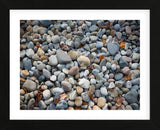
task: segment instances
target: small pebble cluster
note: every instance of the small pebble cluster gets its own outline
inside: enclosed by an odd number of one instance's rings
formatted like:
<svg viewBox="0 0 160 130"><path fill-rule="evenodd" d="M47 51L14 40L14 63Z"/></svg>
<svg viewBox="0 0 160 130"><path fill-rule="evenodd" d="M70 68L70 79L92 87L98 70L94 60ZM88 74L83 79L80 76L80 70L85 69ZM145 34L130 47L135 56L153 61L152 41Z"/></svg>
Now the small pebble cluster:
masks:
<svg viewBox="0 0 160 130"><path fill-rule="evenodd" d="M21 20L20 23L20 110L140 110L140 21L136 20Z"/></svg>

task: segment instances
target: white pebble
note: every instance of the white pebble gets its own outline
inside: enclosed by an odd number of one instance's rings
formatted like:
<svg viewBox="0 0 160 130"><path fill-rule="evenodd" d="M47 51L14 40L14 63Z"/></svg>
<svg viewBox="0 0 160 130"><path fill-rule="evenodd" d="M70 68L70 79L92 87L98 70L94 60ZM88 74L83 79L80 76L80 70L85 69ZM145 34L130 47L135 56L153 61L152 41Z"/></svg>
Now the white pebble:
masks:
<svg viewBox="0 0 160 130"><path fill-rule="evenodd" d="M51 81L56 81L57 77L54 75L53 74L50 78Z"/></svg>

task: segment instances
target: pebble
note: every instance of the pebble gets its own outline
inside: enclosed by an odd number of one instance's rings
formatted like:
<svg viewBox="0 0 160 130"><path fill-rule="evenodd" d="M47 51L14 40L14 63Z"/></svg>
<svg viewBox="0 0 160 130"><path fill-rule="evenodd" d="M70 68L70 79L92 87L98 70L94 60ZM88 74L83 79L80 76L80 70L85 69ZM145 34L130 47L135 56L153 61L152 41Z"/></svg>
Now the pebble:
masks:
<svg viewBox="0 0 160 130"><path fill-rule="evenodd" d="M50 78L50 80L54 82L55 81L57 80L57 77L54 75L53 74Z"/></svg>
<svg viewBox="0 0 160 130"><path fill-rule="evenodd" d="M120 32L116 32L116 35L119 40L121 39L122 35L122 33Z"/></svg>
<svg viewBox="0 0 160 130"><path fill-rule="evenodd" d="M88 102L89 102L90 98L88 94L88 92L84 92L80 94L82 95L81 96L83 100L83 101Z"/></svg>
<svg viewBox="0 0 160 130"><path fill-rule="evenodd" d="M31 98L28 103L27 108L29 110L33 109L35 101L35 99L33 98Z"/></svg>
<svg viewBox="0 0 160 130"><path fill-rule="evenodd" d="M38 48L37 55L39 56L43 56L45 52L40 48Z"/></svg>
<svg viewBox="0 0 160 130"><path fill-rule="evenodd" d="M20 95L24 95L25 93L26 92L22 89L20 89Z"/></svg>
<svg viewBox="0 0 160 130"><path fill-rule="evenodd" d="M60 37L57 35L53 36L52 37L51 40L52 38L52 43L55 44L60 42Z"/></svg>
<svg viewBox="0 0 160 130"><path fill-rule="evenodd" d="M75 104L78 108L79 107L82 105L82 97L76 97L75 100Z"/></svg>
<svg viewBox="0 0 160 130"><path fill-rule="evenodd" d="M65 68L63 68L62 71L63 73L68 74L69 72L69 70Z"/></svg>
<svg viewBox="0 0 160 130"><path fill-rule="evenodd" d="M128 66L128 62L123 58L121 57L119 61L119 64L121 68L123 68L127 66Z"/></svg>
<svg viewBox="0 0 160 130"><path fill-rule="evenodd" d="M61 82L65 79L65 74L61 72L58 76L58 81Z"/></svg>
<svg viewBox="0 0 160 130"><path fill-rule="evenodd" d="M134 85L139 85L140 83L140 78L136 78L136 79L131 80L133 86Z"/></svg>
<svg viewBox="0 0 160 130"><path fill-rule="evenodd" d="M46 81L45 84L46 86L51 87L55 85L50 81Z"/></svg>
<svg viewBox="0 0 160 130"><path fill-rule="evenodd" d="M56 109L60 110L64 110L68 108L68 104L65 100L61 100L57 103L56 108Z"/></svg>
<svg viewBox="0 0 160 130"><path fill-rule="evenodd" d="M65 92L68 92L72 90L72 85L70 83L66 81L62 81L61 84Z"/></svg>
<svg viewBox="0 0 160 130"><path fill-rule="evenodd" d="M68 54L72 60L76 60L79 56L79 53L76 51L72 51L68 52Z"/></svg>
<svg viewBox="0 0 160 130"><path fill-rule="evenodd" d="M96 80L95 79L91 79L90 82L92 85L95 84L96 84Z"/></svg>
<svg viewBox="0 0 160 130"><path fill-rule="evenodd" d="M30 70L32 66L31 60L26 57L23 59L23 65L25 69Z"/></svg>
<svg viewBox="0 0 160 130"><path fill-rule="evenodd" d="M99 28L95 25L93 25L88 29L92 32L93 32L97 30Z"/></svg>
<svg viewBox="0 0 160 130"><path fill-rule="evenodd" d="M96 43L96 48L100 48L103 47L103 43L98 41Z"/></svg>
<svg viewBox="0 0 160 130"><path fill-rule="evenodd" d="M72 61L70 57L69 55L68 57L68 54L61 50L57 50L56 56L57 56L58 63L63 64L70 63Z"/></svg>
<svg viewBox="0 0 160 130"><path fill-rule="evenodd" d="M117 73L117 75L116 73L114 77L115 79L116 80L121 80L123 78L123 74L121 73Z"/></svg>
<svg viewBox="0 0 160 130"><path fill-rule="evenodd" d="M93 42L97 41L98 39L98 37L96 36L90 36L90 40Z"/></svg>
<svg viewBox="0 0 160 130"><path fill-rule="evenodd" d="M55 98L51 97L43 102L47 105L48 105L52 103L54 99Z"/></svg>
<svg viewBox="0 0 160 130"><path fill-rule="evenodd" d="M106 96L108 93L106 87L101 87L100 90L102 95Z"/></svg>
<svg viewBox="0 0 160 130"><path fill-rule="evenodd" d="M73 75L75 75L79 73L79 67L78 66L74 66L69 70L68 74Z"/></svg>
<svg viewBox="0 0 160 130"><path fill-rule="evenodd" d="M137 63L133 63L131 66L132 69L135 70L139 67L139 64Z"/></svg>
<svg viewBox="0 0 160 130"><path fill-rule="evenodd" d="M98 69L93 69L92 72L95 76L96 75L100 72Z"/></svg>
<svg viewBox="0 0 160 130"><path fill-rule="evenodd" d="M24 83L22 87L23 88L25 88L30 92L35 90L37 86L35 82L31 80L27 79Z"/></svg>
<svg viewBox="0 0 160 130"><path fill-rule="evenodd" d="M129 105L127 105L126 108L126 110L133 110L131 106Z"/></svg>
<svg viewBox="0 0 160 130"><path fill-rule="evenodd" d="M41 88L42 90L46 90L48 87L46 85L42 85Z"/></svg>
<svg viewBox="0 0 160 130"><path fill-rule="evenodd" d="M128 26L126 26L125 29L127 34L130 34L131 32L131 28Z"/></svg>
<svg viewBox="0 0 160 130"><path fill-rule="evenodd" d="M80 56L80 58L79 56L77 60L78 62L81 67L81 68L86 69L86 67L90 65L90 61L88 57L84 56Z"/></svg>
<svg viewBox="0 0 160 130"><path fill-rule="evenodd" d="M39 108L42 110L46 109L47 106L46 105L43 100L40 100L38 104Z"/></svg>
<svg viewBox="0 0 160 130"><path fill-rule="evenodd" d="M95 93L96 97L101 97L101 91L99 90L95 90Z"/></svg>
<svg viewBox="0 0 160 130"><path fill-rule="evenodd" d="M57 57L53 55L52 54L49 58L49 64L53 66L57 65L58 63Z"/></svg>
<svg viewBox="0 0 160 130"><path fill-rule="evenodd" d="M104 107L106 102L106 99L104 97L100 97L99 99L98 97L98 101L97 105L100 107Z"/></svg>
<svg viewBox="0 0 160 130"><path fill-rule="evenodd" d="M109 87L107 87L111 89L115 88L115 86L114 82L110 82Z"/></svg>
<svg viewBox="0 0 160 130"><path fill-rule="evenodd" d="M43 98L45 99L49 99L51 95L50 90L46 89L48 90L44 90L43 93Z"/></svg>
<svg viewBox="0 0 160 130"><path fill-rule="evenodd" d="M107 67L106 66L102 66L102 72L103 72L107 71Z"/></svg>
<svg viewBox="0 0 160 130"><path fill-rule="evenodd" d="M96 104L94 107L93 105L93 110L101 110Z"/></svg>
<svg viewBox="0 0 160 130"><path fill-rule="evenodd" d="M139 53L138 53L134 53L133 52L132 61L137 63L138 61L139 63L140 55Z"/></svg>
<svg viewBox="0 0 160 130"><path fill-rule="evenodd" d="M140 75L140 71L138 70L131 70L131 79L135 79L139 77Z"/></svg>
<svg viewBox="0 0 160 130"><path fill-rule="evenodd" d="M28 70L22 70L22 72L23 76L27 77L29 74Z"/></svg>
<svg viewBox="0 0 160 130"><path fill-rule="evenodd" d="M80 79L80 80L78 84L83 88L88 89L90 85L90 83L87 79L84 78Z"/></svg>
<svg viewBox="0 0 160 130"><path fill-rule="evenodd" d="M111 55L115 55L119 50L119 46L115 43L108 43L107 46L108 50Z"/></svg>
<svg viewBox="0 0 160 130"><path fill-rule="evenodd" d="M131 106L133 110L139 110L139 107L137 103L132 103Z"/></svg>
<svg viewBox="0 0 160 130"><path fill-rule="evenodd" d="M78 87L77 85L76 90L79 95L83 92L83 88L79 86Z"/></svg>
<svg viewBox="0 0 160 130"><path fill-rule="evenodd" d="M38 31L39 31L40 34L43 34L47 32L47 28L43 27L39 27Z"/></svg>
<svg viewBox="0 0 160 130"><path fill-rule="evenodd" d="M37 69L39 70L43 70L45 68L45 64L41 63L42 64L37 65Z"/></svg>
<svg viewBox="0 0 160 130"><path fill-rule="evenodd" d="M55 87L57 88L53 88L52 93L52 94L57 96L65 92L64 91L62 88Z"/></svg>
<svg viewBox="0 0 160 130"><path fill-rule="evenodd" d="M75 100L76 96L77 98L77 93L75 89L73 92L72 90L70 94L69 95L69 99L71 100Z"/></svg>
<svg viewBox="0 0 160 130"><path fill-rule="evenodd" d="M30 58L32 58L33 54L34 56L34 51L31 49L27 49L26 51L26 55Z"/></svg>
<svg viewBox="0 0 160 130"><path fill-rule="evenodd" d="M48 105L47 110L56 110L56 107L53 101L52 103L51 103Z"/></svg>
<svg viewBox="0 0 160 130"><path fill-rule="evenodd" d="M51 74L50 71L46 70L48 69L43 69L43 74L47 79L50 78Z"/></svg>
<svg viewBox="0 0 160 130"><path fill-rule="evenodd" d="M115 84L116 87L121 88L123 87L124 83L124 81L116 81Z"/></svg>
<svg viewBox="0 0 160 130"><path fill-rule="evenodd" d="M120 26L119 24L115 24L114 27L114 28L117 32L118 30L119 32Z"/></svg>
<svg viewBox="0 0 160 130"><path fill-rule="evenodd" d="M132 86L132 82L131 81L127 81L126 83L126 87L130 89Z"/></svg>
<svg viewBox="0 0 160 130"><path fill-rule="evenodd" d="M130 103L135 103L137 100L138 95L137 91L133 89L134 90L129 91L125 96L125 97L129 104Z"/></svg>
<svg viewBox="0 0 160 130"><path fill-rule="evenodd" d="M116 64L112 64L111 67L111 68L114 72L116 69Z"/></svg>
<svg viewBox="0 0 160 130"><path fill-rule="evenodd" d="M130 71L129 67L125 67L122 69L122 73L126 75L128 75Z"/></svg>

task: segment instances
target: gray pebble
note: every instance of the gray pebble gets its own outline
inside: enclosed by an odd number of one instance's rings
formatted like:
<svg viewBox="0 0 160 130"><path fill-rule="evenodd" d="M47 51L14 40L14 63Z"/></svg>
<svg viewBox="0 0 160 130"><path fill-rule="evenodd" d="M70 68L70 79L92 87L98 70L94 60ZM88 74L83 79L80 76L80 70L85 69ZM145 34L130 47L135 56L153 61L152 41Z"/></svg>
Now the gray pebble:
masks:
<svg viewBox="0 0 160 130"><path fill-rule="evenodd" d="M72 61L70 57L69 55L68 57L68 54L61 50L58 50L56 55L57 57L58 63L63 64L70 63Z"/></svg>
<svg viewBox="0 0 160 130"><path fill-rule="evenodd" d="M105 96L108 94L106 87L101 87L100 90L101 94Z"/></svg>
<svg viewBox="0 0 160 130"><path fill-rule="evenodd" d="M109 51L111 55L115 55L119 50L119 45L118 47L117 43L108 43L107 45L108 51Z"/></svg>
<svg viewBox="0 0 160 130"><path fill-rule="evenodd" d="M49 57L49 64L54 66L58 64L58 61L56 56L52 55Z"/></svg>
<svg viewBox="0 0 160 130"><path fill-rule="evenodd" d="M136 78L136 79L131 80L133 86L134 85L139 85L140 83L140 78Z"/></svg>
<svg viewBox="0 0 160 130"><path fill-rule="evenodd" d="M22 88L26 88L28 91L32 91L36 89L37 86L35 82L31 80L30 81L29 79L25 81L22 87Z"/></svg>
<svg viewBox="0 0 160 130"><path fill-rule="evenodd" d="M137 100L138 94L136 90L132 90L128 92L125 96L126 100L130 103L135 103Z"/></svg>
<svg viewBox="0 0 160 130"><path fill-rule="evenodd" d="M89 102L90 98L88 94L88 92L84 92L81 94L81 98L82 96L83 101L88 102Z"/></svg>
<svg viewBox="0 0 160 130"><path fill-rule="evenodd" d="M64 80L65 78L65 74L61 72L58 76L58 81L60 82Z"/></svg>
<svg viewBox="0 0 160 130"><path fill-rule="evenodd" d="M101 91L99 90L95 90L95 96L97 97L101 97Z"/></svg>
<svg viewBox="0 0 160 130"><path fill-rule="evenodd" d="M115 80L121 80L123 78L123 74L122 73L119 73L115 74L115 78L114 76Z"/></svg>
<svg viewBox="0 0 160 130"><path fill-rule="evenodd" d="M57 96L65 92L64 91L62 88L55 87L57 88L53 88L52 93L53 95Z"/></svg>
<svg viewBox="0 0 160 130"><path fill-rule="evenodd" d="M43 93L43 98L45 99L49 99L51 95L50 92L50 90L46 89L48 90L44 90Z"/></svg>
<svg viewBox="0 0 160 130"><path fill-rule="evenodd" d="M57 109L64 110L68 108L68 104L65 100L61 100L57 103L56 108Z"/></svg>
<svg viewBox="0 0 160 130"><path fill-rule="evenodd" d="M131 81L127 81L126 83L126 87L130 89L131 87L132 89L132 82Z"/></svg>
<svg viewBox="0 0 160 130"><path fill-rule="evenodd" d="M38 104L39 108L42 110L46 109L47 106L46 105L43 100L40 100Z"/></svg>
<svg viewBox="0 0 160 130"><path fill-rule="evenodd" d="M47 79L50 78L51 74L48 70L44 69L43 70L43 74Z"/></svg>
<svg viewBox="0 0 160 130"><path fill-rule="evenodd" d="M52 40L53 44L59 43L60 41L60 37L57 35L53 36L52 35Z"/></svg>
<svg viewBox="0 0 160 130"><path fill-rule="evenodd" d="M25 69L30 70L32 66L31 60L30 59L26 57L26 58L23 59L23 65Z"/></svg>
<svg viewBox="0 0 160 130"><path fill-rule="evenodd" d="M45 84L46 86L51 87L55 85L50 81L46 81Z"/></svg>
<svg viewBox="0 0 160 130"><path fill-rule="evenodd" d="M45 68L45 64L41 63L42 64L37 65L37 69L39 70L43 70Z"/></svg>

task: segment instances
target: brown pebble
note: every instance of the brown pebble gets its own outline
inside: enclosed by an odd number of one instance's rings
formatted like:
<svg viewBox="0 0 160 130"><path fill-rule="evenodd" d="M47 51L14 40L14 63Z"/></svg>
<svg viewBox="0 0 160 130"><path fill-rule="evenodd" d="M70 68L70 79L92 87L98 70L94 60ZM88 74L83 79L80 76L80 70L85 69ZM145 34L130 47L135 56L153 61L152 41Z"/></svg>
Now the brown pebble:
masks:
<svg viewBox="0 0 160 130"><path fill-rule="evenodd" d="M75 75L79 73L79 67L77 66L73 66L69 71L70 76L71 75Z"/></svg>
<svg viewBox="0 0 160 130"><path fill-rule="evenodd" d="M83 92L83 88L79 86L76 87L77 92L79 95Z"/></svg>

